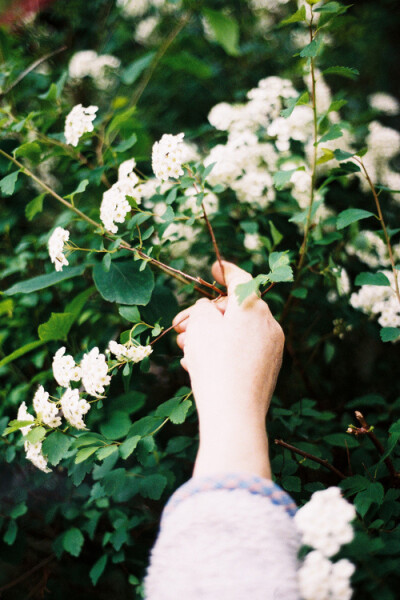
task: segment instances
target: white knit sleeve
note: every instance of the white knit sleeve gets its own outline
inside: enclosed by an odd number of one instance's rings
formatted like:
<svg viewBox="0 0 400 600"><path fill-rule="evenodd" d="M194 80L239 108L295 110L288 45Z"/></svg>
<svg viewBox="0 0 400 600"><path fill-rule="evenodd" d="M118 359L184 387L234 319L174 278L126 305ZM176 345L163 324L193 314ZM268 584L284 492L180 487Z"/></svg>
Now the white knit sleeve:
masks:
<svg viewBox="0 0 400 600"><path fill-rule="evenodd" d="M159 534L152 551L148 570L145 580L145 599L151 600L298 600L297 569L298 536L292 517L296 509L292 499L273 482L254 476L235 475L207 478L194 478L177 490L168 503L163 514Z"/></svg>

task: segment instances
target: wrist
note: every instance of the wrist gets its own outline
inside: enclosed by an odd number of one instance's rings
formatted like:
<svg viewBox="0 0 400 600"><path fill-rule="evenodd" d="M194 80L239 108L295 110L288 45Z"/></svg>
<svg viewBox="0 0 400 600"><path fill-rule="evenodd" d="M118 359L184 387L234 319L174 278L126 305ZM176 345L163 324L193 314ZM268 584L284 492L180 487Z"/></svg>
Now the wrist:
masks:
<svg viewBox="0 0 400 600"><path fill-rule="evenodd" d="M264 418L247 416L240 418L230 418L220 422L211 422L200 418L200 443L194 470L194 476L200 476L228 472L240 472L257 475L266 478L271 478L271 473L268 448L268 441Z"/></svg>

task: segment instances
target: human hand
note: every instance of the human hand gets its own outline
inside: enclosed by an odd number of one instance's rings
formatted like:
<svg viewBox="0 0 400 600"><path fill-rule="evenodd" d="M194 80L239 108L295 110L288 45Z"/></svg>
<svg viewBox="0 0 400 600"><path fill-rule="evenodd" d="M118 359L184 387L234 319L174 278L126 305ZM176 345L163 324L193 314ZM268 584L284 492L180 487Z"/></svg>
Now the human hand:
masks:
<svg viewBox="0 0 400 600"><path fill-rule="evenodd" d="M200 428L200 456L207 454L206 471L215 461L215 453L221 454L223 443L237 456L242 449L247 456L254 451L263 464L262 468L264 476L269 472L268 453L265 430L265 418L281 364L284 339L282 329L273 317L266 303L254 294L239 305L235 291L236 286L252 279L249 274L231 263L223 261L224 275L218 263L213 264L213 275L217 281L227 285L227 296L215 301L204 299L177 315L174 320L175 328L179 333L177 341L184 354L182 365L188 370L199 416ZM237 466L242 470L249 470L242 451Z"/></svg>

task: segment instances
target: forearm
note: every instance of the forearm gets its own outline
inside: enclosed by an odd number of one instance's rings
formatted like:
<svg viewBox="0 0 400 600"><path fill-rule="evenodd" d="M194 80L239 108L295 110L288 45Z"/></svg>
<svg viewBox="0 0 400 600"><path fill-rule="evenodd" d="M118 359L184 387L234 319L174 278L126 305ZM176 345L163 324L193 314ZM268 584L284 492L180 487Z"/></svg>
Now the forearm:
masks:
<svg viewBox="0 0 400 600"><path fill-rule="evenodd" d="M196 477L232 472L252 474L271 479L267 434L263 415L246 415L231 416L225 420L202 418L200 414L200 443L193 474Z"/></svg>

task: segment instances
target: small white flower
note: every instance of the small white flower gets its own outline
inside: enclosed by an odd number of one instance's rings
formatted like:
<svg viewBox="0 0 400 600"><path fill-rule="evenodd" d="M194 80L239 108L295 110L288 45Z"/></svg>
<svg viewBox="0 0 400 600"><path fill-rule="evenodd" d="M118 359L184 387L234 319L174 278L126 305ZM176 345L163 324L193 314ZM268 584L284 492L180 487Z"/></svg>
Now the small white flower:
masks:
<svg viewBox="0 0 400 600"><path fill-rule="evenodd" d="M144 346L139 345L139 346L119 344L112 340L109 343L109 351L116 356L117 360L123 362L131 362L135 363L140 362L152 353L152 348L150 345Z"/></svg>
<svg viewBox="0 0 400 600"><path fill-rule="evenodd" d="M90 405L87 401L79 396L79 390L75 389L73 390L68 387L61 398L61 406L65 419L74 427L78 429L85 429L85 424L82 417L89 411Z"/></svg>
<svg viewBox="0 0 400 600"><path fill-rule="evenodd" d="M24 444L26 454L26 458L32 462L36 467L46 473L52 472L50 468L48 468L46 459L42 452L42 442L38 442L33 444L27 441Z"/></svg>
<svg viewBox="0 0 400 600"><path fill-rule="evenodd" d="M318 550L325 556L330 557L337 553L342 545L352 541L354 534L351 522L356 517L355 507L342 497L339 487L331 487L326 490L315 492L309 502L299 509L294 518L298 529L302 535L303 544L310 546Z"/></svg>
<svg viewBox="0 0 400 600"><path fill-rule="evenodd" d="M61 271L63 267L68 265L69 263L64 254L63 255L64 246L65 242L67 242L69 238L69 232L61 227L56 227L49 239L48 244L48 249L50 258L52 263L54 263L56 271Z"/></svg>
<svg viewBox="0 0 400 600"><path fill-rule="evenodd" d="M105 89L113 82L113 78L110 75L109 70L118 68L120 65L120 60L112 55L98 55L94 50L86 50L75 53L72 57L69 64L69 74L72 79L80 79L86 76L91 77L99 89Z"/></svg>
<svg viewBox="0 0 400 600"><path fill-rule="evenodd" d="M136 202L140 204L141 198L141 194L138 185L139 179L133 170L136 164L135 159L130 159L121 164L118 171L118 181L109 189L103 195L102 202L100 208L100 217L106 229L113 233L117 233L118 229L115 223L123 223L127 214L131 211L131 207L129 203L126 199L126 195L135 198Z"/></svg>
<svg viewBox="0 0 400 600"><path fill-rule="evenodd" d="M33 405L36 413L40 421L52 428L58 428L61 424L61 418L58 414L59 410L56 404L49 402L49 394L44 390L43 386L40 385L34 396L33 401Z"/></svg>
<svg viewBox="0 0 400 600"><path fill-rule="evenodd" d="M94 347L89 353L84 354L81 363L82 383L87 393L98 398L103 393L105 388L110 382L111 378L108 374L108 367L104 353L100 355L98 347Z"/></svg>
<svg viewBox="0 0 400 600"><path fill-rule="evenodd" d="M245 234L244 243L244 247L251 252L255 252L260 251L263 245L261 241L260 237L258 233L247 233Z"/></svg>
<svg viewBox="0 0 400 600"><path fill-rule="evenodd" d="M80 138L84 133L93 131L94 127L92 122L95 118L98 107L96 106L83 107L82 104L77 104L66 117L64 133L67 144L74 146L77 146Z"/></svg>
<svg viewBox="0 0 400 600"><path fill-rule="evenodd" d="M34 421L34 417L27 411L27 407L25 402L22 402L18 409L17 418L18 421ZM21 428L20 430L23 436L26 436L32 428L33 424Z"/></svg>
<svg viewBox="0 0 400 600"><path fill-rule="evenodd" d="M184 133L180 133L176 135L164 134L160 140L153 145L152 152L152 165L153 171L157 178L161 180L167 180L170 178L178 179L184 172L182 168L182 164L184 160L183 147L183 141Z"/></svg>
<svg viewBox="0 0 400 600"><path fill-rule="evenodd" d="M383 92L378 92L369 96L369 102L371 107L385 114L393 116L399 113L400 109L400 105L398 101L392 96Z"/></svg>
<svg viewBox="0 0 400 600"><path fill-rule="evenodd" d="M81 377L81 371L80 367L76 365L72 356L68 355L64 356L66 349L67 348L63 347L58 350L54 356L52 366L54 377L59 385L63 387L69 387L70 381L79 381Z"/></svg>

